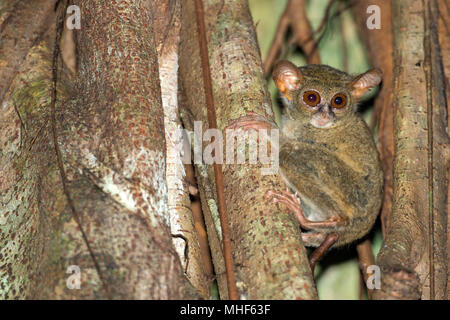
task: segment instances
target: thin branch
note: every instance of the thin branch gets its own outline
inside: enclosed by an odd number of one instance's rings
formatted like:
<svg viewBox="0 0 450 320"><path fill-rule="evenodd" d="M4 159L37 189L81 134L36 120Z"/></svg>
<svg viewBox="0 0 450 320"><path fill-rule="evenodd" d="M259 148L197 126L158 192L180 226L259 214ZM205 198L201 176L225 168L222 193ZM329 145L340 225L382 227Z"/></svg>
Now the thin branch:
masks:
<svg viewBox="0 0 450 320"><path fill-rule="evenodd" d="M270 74L273 65L278 56L278 54L282 47L284 38L290 24L290 20L286 10L281 17L273 40L266 58L263 64L265 78Z"/></svg>
<svg viewBox="0 0 450 320"><path fill-rule="evenodd" d="M223 242L225 262L227 278L228 292L230 300L237 300L239 299L234 272L234 265L231 247L231 241L229 224L226 209L222 165L215 162L214 167L218 205L223 238ZM204 10L202 0L195 0L195 7L199 39L200 51L202 66L203 79L209 126L210 129L217 128L217 124L212 87L211 73L210 69L206 34L206 30L204 18Z"/></svg>
<svg viewBox="0 0 450 320"><path fill-rule="evenodd" d="M367 267L371 265L375 265L375 260L371 245L371 243L369 239L367 239L362 242L358 244L356 248L357 250L360 270L365 283L364 287L366 287L368 278ZM372 298L372 290L368 288L367 289L369 298Z"/></svg>
<svg viewBox="0 0 450 320"><path fill-rule="evenodd" d="M194 170L192 164L186 164L185 166L186 176L187 180L191 183L195 185L196 193L192 194L191 201L191 207L194 223L194 227L196 232L202 259L204 270L206 274L207 278L212 278L214 272L213 267L213 263L209 246L208 234L207 233L203 214L199 197L200 196L196 181Z"/></svg>
<svg viewBox="0 0 450 320"><path fill-rule="evenodd" d="M318 28L314 31L314 35L315 35L320 32L322 32L322 33L320 37L318 38L320 39L322 38L325 32L326 31L323 32L322 31L328 23L330 19L330 16L331 9L336 0L330 0L325 10L325 13ZM341 14L342 10L344 10L347 8L342 8L344 9L339 9L331 18L332 19L337 16Z"/></svg>
<svg viewBox="0 0 450 320"><path fill-rule="evenodd" d="M342 44L341 48L342 54L343 68L345 72L349 72L349 60L348 45L346 37L346 29L345 20L343 15L340 15L340 22L339 20L340 25L340 29L342 40ZM339 10L345 10L345 3L343 2L339 2Z"/></svg>
<svg viewBox="0 0 450 320"><path fill-rule="evenodd" d="M283 45L283 41L289 28L292 27L294 35L294 39L297 44L303 51L309 64L316 64L320 62L320 57L317 49L317 45L314 40L314 33L312 29L306 13L306 4L305 0L289 0L284 12L280 18L275 35L264 63L264 73L266 77L269 75L274 64L277 59Z"/></svg>
<svg viewBox="0 0 450 320"><path fill-rule="evenodd" d="M298 46L302 49L305 55L308 64L320 64L320 56L318 50L318 46L314 40L313 31L306 12L306 0L290 0L288 5L287 10L290 16L291 25L294 33L294 36Z"/></svg>
<svg viewBox="0 0 450 320"><path fill-rule="evenodd" d="M289 0L285 10L280 18L275 35L264 63L264 73L266 77L269 75L274 64L283 45L283 41L289 27L292 27L294 32L294 39L299 47L304 51L308 64L316 64L320 63L320 58L318 48L320 42L326 33L326 27L329 21L341 15L346 10L350 8L355 4L355 0L349 2L345 5L340 6L337 11L330 15L332 7L337 0L330 0L325 10L325 13L318 28L313 31L307 17L305 8L306 4L304 0ZM314 41L314 37L320 33L319 37Z"/></svg>

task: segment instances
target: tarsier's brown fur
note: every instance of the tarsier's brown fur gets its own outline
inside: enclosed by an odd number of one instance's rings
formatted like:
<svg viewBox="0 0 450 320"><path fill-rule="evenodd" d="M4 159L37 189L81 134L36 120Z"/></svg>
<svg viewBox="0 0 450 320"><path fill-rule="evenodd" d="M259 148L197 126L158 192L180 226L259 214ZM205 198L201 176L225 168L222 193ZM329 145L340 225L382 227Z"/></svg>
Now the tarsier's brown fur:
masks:
<svg viewBox="0 0 450 320"><path fill-rule="evenodd" d="M374 77L379 76L381 81L381 73L376 69L373 74L367 74L365 79L361 79L362 85L361 92L351 86L355 83L355 77L325 65L311 65L299 68L301 78L294 90L281 86L285 108L280 138L280 168L285 181L293 191L298 193L303 212L308 220L323 221L337 215L346 223L336 227L311 229L310 233L322 233L324 237L314 237L305 241L306 246L319 246L328 233L336 233L339 237L334 246L340 246L356 240L367 234L373 226L381 205L383 182L383 176L378 154L371 132L364 121L357 112L357 98L380 81ZM312 116L321 111L308 106L303 100L303 93L308 90L315 90L321 95L321 104L330 107L329 112L334 113L331 126L326 128L317 128L311 124ZM343 93L349 98L346 107L341 110L332 110L328 103L336 93ZM275 66L274 81L283 81L282 77L277 77L284 68L292 68L287 61Z"/></svg>

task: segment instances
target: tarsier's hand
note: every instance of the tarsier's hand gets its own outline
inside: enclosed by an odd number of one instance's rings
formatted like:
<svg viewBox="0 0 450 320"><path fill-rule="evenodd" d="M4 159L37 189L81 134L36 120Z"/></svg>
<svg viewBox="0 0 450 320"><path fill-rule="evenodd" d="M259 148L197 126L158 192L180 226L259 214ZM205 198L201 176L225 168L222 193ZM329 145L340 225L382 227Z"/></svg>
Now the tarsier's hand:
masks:
<svg viewBox="0 0 450 320"><path fill-rule="evenodd" d="M232 129L236 130L240 129L244 130L248 130L255 129L253 130L264 129L268 130L278 128L275 123L271 122L264 117L256 113L252 112L247 112L246 115L231 121L225 129Z"/></svg>

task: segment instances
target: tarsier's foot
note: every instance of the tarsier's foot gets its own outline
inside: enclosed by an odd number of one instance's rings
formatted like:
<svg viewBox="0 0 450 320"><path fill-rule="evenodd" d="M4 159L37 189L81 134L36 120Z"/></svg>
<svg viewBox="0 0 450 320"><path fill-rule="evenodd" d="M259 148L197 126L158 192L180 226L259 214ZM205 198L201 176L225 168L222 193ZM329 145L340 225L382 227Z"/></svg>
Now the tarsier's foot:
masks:
<svg viewBox="0 0 450 320"><path fill-rule="evenodd" d="M338 216L333 216L329 219L322 221L311 221L306 218L301 207L299 198L288 190L284 191L280 194L273 191L273 190L269 190L265 193L266 198L270 198L275 202L279 202L284 204L294 213L302 228L307 230L322 229L330 228L345 224L346 222ZM302 233L302 239L306 245L321 243L312 253L309 258L311 269L314 274L315 265L326 253L329 249L339 238L338 234L334 233L327 234L320 232L313 232L309 233Z"/></svg>
<svg viewBox="0 0 450 320"><path fill-rule="evenodd" d="M260 115L253 112L247 112L246 115L234 120L230 121L230 122L226 129L233 129L237 130L238 129L246 130L255 129L253 130L264 129L269 130L277 127L276 125L268 120L264 117Z"/></svg>
<svg viewBox="0 0 450 320"><path fill-rule="evenodd" d="M307 219L304 214L300 204L300 199L295 195L288 190L284 191L280 194L275 192L272 190L268 190L265 194L266 198L271 198L273 202L278 202L282 203L288 207L296 216L296 217L299 222L301 227L307 230L330 228L336 227L345 224L345 221L338 216L333 216L327 220L321 221L312 221Z"/></svg>

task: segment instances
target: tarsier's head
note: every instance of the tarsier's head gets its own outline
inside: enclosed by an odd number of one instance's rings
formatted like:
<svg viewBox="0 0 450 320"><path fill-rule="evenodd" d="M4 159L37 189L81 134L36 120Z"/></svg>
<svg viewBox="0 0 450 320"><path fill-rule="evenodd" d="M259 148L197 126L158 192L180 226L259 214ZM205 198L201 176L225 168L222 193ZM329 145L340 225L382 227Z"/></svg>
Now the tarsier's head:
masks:
<svg viewBox="0 0 450 320"><path fill-rule="evenodd" d="M280 61L275 65L273 73L273 79L281 94L285 105L287 109L286 112L289 118L302 121L308 121L313 126L317 128L326 128L333 127L341 121L352 117L357 111L356 101L372 88L379 84L382 78L381 70L377 69L372 69L362 74L355 77L346 73L325 65L310 65L298 68L289 61Z"/></svg>

